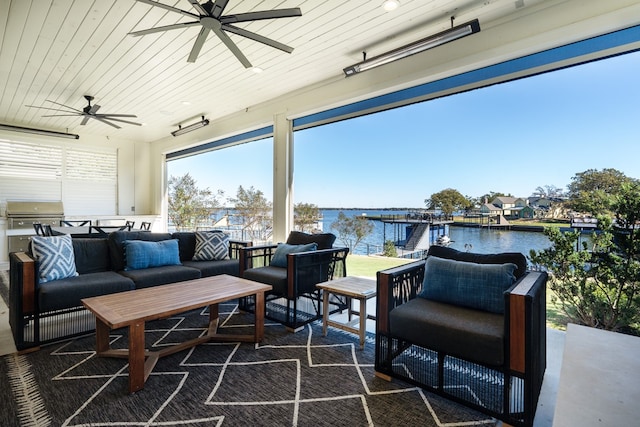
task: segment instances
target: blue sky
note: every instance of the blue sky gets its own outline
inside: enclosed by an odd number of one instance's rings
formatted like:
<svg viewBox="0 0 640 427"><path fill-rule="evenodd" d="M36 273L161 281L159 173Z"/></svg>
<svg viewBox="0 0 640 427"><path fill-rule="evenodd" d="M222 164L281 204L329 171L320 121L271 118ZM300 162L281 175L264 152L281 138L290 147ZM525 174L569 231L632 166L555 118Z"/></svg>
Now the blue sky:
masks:
<svg viewBox="0 0 640 427"><path fill-rule="evenodd" d="M640 72L640 53L637 52L537 76L310 129L295 133L294 200L324 207L355 208L424 207L424 200L440 190L452 187L467 196L477 197L492 191L527 197L539 186L552 185L565 189L575 174L590 169L616 168L630 177L640 178L640 85L637 77ZM272 141L267 139L184 159L169 162L169 174L178 176L188 172L197 180L199 186L224 191L226 197L234 197L239 185L259 189L272 201Z"/></svg>

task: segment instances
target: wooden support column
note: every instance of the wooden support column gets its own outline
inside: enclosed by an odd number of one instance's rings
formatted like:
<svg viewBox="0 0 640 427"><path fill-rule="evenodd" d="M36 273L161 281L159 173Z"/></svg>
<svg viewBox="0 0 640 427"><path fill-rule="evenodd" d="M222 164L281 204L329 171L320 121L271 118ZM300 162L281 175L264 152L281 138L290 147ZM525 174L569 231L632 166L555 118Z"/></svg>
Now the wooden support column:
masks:
<svg viewBox="0 0 640 427"><path fill-rule="evenodd" d="M292 122L286 118L285 113L279 113L274 116L273 153L273 240L274 243L285 241L289 233L293 228L293 137Z"/></svg>

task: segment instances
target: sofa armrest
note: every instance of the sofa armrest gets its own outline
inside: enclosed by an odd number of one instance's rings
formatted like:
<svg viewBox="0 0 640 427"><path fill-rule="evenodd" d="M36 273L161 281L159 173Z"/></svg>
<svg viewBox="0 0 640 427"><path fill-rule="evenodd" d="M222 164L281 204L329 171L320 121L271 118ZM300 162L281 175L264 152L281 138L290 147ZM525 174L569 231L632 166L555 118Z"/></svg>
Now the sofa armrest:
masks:
<svg viewBox="0 0 640 427"><path fill-rule="evenodd" d="M240 253L242 248L251 247L253 242L249 241L229 240L229 257L232 259L240 259Z"/></svg>
<svg viewBox="0 0 640 427"><path fill-rule="evenodd" d="M25 326L29 323L29 319L35 317L37 320L37 298L36 294L37 286L37 273L38 263L29 254L22 252L14 252L9 254L10 266L9 312L9 320L15 345L19 351L29 346L25 342Z"/></svg>
<svg viewBox="0 0 640 427"><path fill-rule="evenodd" d="M287 293L290 298L295 298L301 294L312 293L316 290L316 284L346 276L346 258L350 250L344 246L335 248L287 254Z"/></svg>
<svg viewBox="0 0 640 427"><path fill-rule="evenodd" d="M10 254L10 304L14 310L26 315L35 313L36 308L36 289L37 283L36 261L29 254L22 252L15 252Z"/></svg>
<svg viewBox="0 0 640 427"><path fill-rule="evenodd" d="M509 340L509 364L511 369L516 372L523 373L527 372L527 357L541 350L542 360L546 359L546 292L547 272L530 271L520 278L505 294L505 319Z"/></svg>
<svg viewBox="0 0 640 427"><path fill-rule="evenodd" d="M424 272L425 260L410 263L397 267L377 272L377 309L376 314L377 318L376 327L377 333L389 333L389 313L396 307L416 297L422 288L424 277Z"/></svg>

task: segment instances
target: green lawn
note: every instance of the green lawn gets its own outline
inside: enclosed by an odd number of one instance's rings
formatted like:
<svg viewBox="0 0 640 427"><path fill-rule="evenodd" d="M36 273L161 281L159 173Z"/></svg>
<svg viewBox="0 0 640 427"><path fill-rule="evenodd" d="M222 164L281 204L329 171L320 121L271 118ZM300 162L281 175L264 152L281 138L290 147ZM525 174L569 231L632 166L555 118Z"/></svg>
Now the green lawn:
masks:
<svg viewBox="0 0 640 427"><path fill-rule="evenodd" d="M398 258L393 258L378 256L355 255L349 254L346 261L348 275L352 276L356 276L376 278L376 272L408 263L417 260Z"/></svg>
<svg viewBox="0 0 640 427"><path fill-rule="evenodd" d="M377 256L351 255L347 256L347 273L351 276L358 276L374 278L375 279L377 271L383 270L416 261L411 259L392 258ZM559 305L551 302L551 291L547 290L547 326L551 328L562 330L566 330L567 319L561 310Z"/></svg>

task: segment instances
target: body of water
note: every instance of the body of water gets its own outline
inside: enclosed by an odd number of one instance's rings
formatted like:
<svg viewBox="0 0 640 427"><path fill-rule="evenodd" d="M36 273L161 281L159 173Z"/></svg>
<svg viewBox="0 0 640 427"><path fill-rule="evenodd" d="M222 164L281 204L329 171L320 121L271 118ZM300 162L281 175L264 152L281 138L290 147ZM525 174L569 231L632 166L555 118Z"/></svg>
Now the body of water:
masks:
<svg viewBox="0 0 640 427"><path fill-rule="evenodd" d="M542 232L531 232L473 228L467 227L454 227L447 227L447 233L453 243L448 246L458 250L480 253L518 252L528 256L530 249L539 250L552 246L549 240ZM352 253L364 255L382 252L384 240L405 239L405 227L391 224L384 225L381 221L372 221L374 228L373 233L365 238ZM364 214L369 216L386 215L404 215L409 211L403 210L341 210L348 216L360 215ZM337 220L339 209L322 209L323 219L323 231L336 233L331 228L331 224Z"/></svg>

